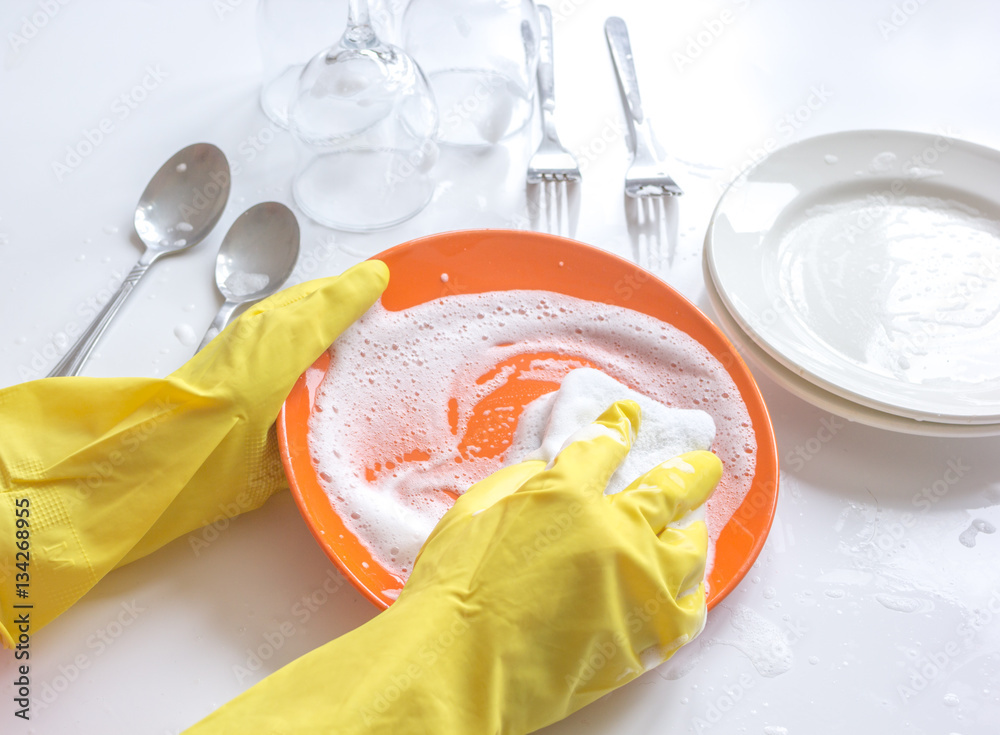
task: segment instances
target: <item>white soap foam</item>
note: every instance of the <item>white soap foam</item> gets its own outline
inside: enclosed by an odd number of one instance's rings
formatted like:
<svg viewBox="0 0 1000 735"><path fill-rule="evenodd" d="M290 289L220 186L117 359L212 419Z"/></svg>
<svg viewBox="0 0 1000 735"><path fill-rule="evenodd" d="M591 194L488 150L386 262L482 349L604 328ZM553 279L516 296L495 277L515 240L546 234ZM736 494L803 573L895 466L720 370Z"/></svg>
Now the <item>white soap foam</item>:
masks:
<svg viewBox="0 0 1000 735"><path fill-rule="evenodd" d="M378 303L339 338L331 350L331 365L318 391L310 426L310 450L322 482L343 521L386 569L404 581L424 540L458 495L505 464L519 410L508 396L538 380L555 385L574 369L590 366L669 408L704 410L715 422L714 450L724 462L724 477L708 506L706 522L714 539L747 493L754 475L756 446L749 414L726 370L702 345L674 327L635 311L542 291L510 291L449 296L398 312L388 312Z"/></svg>
<svg viewBox="0 0 1000 735"><path fill-rule="evenodd" d="M230 274L225 281L225 286L237 297L243 297L257 292L267 287L270 280L268 274L237 271Z"/></svg>
<svg viewBox="0 0 1000 735"><path fill-rule="evenodd" d="M183 345L188 346L195 344L198 338L196 333L190 325L181 323L183 324L176 325L173 331L175 336Z"/></svg>
<svg viewBox="0 0 1000 735"><path fill-rule="evenodd" d="M636 401L641 409L641 427L625 460L609 482L608 494L618 493L633 481L667 459L688 451L709 449L714 438L715 426L711 416L702 410L671 408L628 387L595 368L575 369L565 377L558 391L544 396L528 405L521 416L508 457L510 464L532 458L551 462L575 432L591 424L615 401L629 399Z"/></svg>
<svg viewBox="0 0 1000 735"><path fill-rule="evenodd" d="M733 639L720 639L716 642L731 646L745 654L761 676L770 678L785 673L792 668L794 657L792 650L781 628L752 609L742 604L737 604L732 610L730 621L731 629L737 636Z"/></svg>

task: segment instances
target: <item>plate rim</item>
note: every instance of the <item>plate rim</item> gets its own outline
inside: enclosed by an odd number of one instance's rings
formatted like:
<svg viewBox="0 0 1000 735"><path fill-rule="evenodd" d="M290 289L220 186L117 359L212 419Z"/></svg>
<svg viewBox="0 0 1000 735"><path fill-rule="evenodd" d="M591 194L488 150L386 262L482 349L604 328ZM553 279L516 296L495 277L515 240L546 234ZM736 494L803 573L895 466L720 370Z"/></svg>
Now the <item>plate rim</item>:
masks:
<svg viewBox="0 0 1000 735"><path fill-rule="evenodd" d="M751 174L767 164L775 155L806 146L816 146L825 140L877 136L901 137L924 142L942 139L977 155L985 152L1000 167L1000 150L951 136L924 132L874 128L831 132L799 140L776 149L760 160L740 172L728 185L714 207L705 236L703 252L703 268L707 281L711 278L718 296L726 308L727 313L739 326L741 334L749 339L772 360L776 361L780 366L825 392L856 405L864 406L874 411L918 422L955 426L989 426L1000 422L1000 414L952 414L914 409L883 401L855 391L815 373L797 362L755 330L740 311L732 296L720 285L722 280L717 267L716 251L717 227L721 211L728 198ZM841 176L830 180L843 182L851 180Z"/></svg>
<svg viewBox="0 0 1000 735"><path fill-rule="evenodd" d="M719 321L719 325L741 353L747 363L755 367L784 389L815 407L825 410L851 422L878 429L915 436L943 438L984 438L1000 435L1000 423L986 424L955 424L911 419L852 402L824 389L792 371L772 358L755 343L739 326L726 308L703 260L707 296Z"/></svg>

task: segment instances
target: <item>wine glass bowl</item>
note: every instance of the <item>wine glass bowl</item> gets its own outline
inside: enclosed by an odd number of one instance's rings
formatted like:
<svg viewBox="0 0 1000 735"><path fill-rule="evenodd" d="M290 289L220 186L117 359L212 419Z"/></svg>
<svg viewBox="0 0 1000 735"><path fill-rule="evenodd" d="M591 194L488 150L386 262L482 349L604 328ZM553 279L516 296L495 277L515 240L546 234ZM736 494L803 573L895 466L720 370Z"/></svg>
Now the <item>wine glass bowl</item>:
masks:
<svg viewBox="0 0 1000 735"><path fill-rule="evenodd" d="M537 9L531 0L410 0L402 20L403 44L426 74L437 101L441 117L438 140L452 145L482 147L493 145L524 128L533 114L539 51L539 22Z"/></svg>
<svg viewBox="0 0 1000 735"><path fill-rule="evenodd" d="M367 3L352 0L347 30L336 45L316 55L304 68L289 112L290 127L297 140L304 159L292 185L295 201L307 216L323 225L347 231L367 231L393 226L413 216L429 202L435 188L430 173L437 158L435 139L438 123L437 106L423 73L403 50L380 40L367 20Z"/></svg>

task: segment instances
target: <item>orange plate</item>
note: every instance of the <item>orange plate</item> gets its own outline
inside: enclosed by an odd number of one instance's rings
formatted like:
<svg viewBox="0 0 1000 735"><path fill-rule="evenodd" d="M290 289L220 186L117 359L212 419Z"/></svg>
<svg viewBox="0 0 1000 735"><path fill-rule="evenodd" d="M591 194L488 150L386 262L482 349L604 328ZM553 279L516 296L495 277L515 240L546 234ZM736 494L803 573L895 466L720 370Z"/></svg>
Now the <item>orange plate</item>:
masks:
<svg viewBox="0 0 1000 735"><path fill-rule="evenodd" d="M741 580L755 560L768 534L777 501L778 465L776 446L768 413L753 378L733 346L706 316L670 287L636 265L604 251L563 238L531 232L486 230L438 234L403 244L374 257L389 265L391 281L381 300L384 308L396 312L446 295L520 289L544 290L633 309L672 324L704 345L726 369L738 388L751 418L757 442L756 470L749 492L716 541L715 563L710 578L709 608L725 597ZM308 422L317 389L330 363L326 352L298 380L284 404L277 423L281 455L294 498L317 541L343 574L376 605L385 609L393 600L383 592L399 588L399 581L377 563L358 539L345 527L320 484L308 448ZM548 383L532 394L518 396L522 406L557 385ZM441 273L448 273L448 282L442 282Z"/></svg>

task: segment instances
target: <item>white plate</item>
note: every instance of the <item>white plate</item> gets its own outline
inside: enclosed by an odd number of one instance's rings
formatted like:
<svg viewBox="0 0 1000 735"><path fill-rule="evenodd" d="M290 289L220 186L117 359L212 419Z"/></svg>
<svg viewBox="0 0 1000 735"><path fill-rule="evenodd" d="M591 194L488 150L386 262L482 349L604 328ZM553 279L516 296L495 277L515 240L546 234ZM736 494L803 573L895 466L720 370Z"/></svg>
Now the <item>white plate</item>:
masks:
<svg viewBox="0 0 1000 735"><path fill-rule="evenodd" d="M741 329L732 316L726 309L709 272L706 258L705 267L706 290L716 314L715 320L752 369L766 375L796 396L822 409L851 421L891 431L915 435L956 438L986 437L1000 435L1000 423L988 424L953 424L916 420L881 411L850 401L823 389L783 366L765 352Z"/></svg>
<svg viewBox="0 0 1000 735"><path fill-rule="evenodd" d="M1000 422L1000 152L943 136L895 131L854 131L821 136L782 148L738 177L719 201L706 237L705 263L724 307L739 326L770 358L823 390L886 414L947 424L995 424Z"/></svg>

